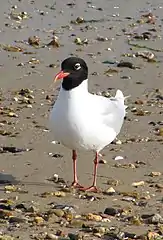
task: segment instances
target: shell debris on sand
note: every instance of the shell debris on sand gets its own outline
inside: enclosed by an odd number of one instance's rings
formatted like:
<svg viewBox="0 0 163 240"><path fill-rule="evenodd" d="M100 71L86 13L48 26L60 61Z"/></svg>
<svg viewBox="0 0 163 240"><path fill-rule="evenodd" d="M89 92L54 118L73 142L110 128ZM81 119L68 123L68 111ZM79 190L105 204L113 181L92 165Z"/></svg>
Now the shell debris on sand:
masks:
<svg viewBox="0 0 163 240"><path fill-rule="evenodd" d="M162 1L151 1L123 1L71 1L46 1L35 0L31 1L4 1L0 9L0 31L1 35L0 48L0 69L1 73L0 94L0 219L0 240L30 239L41 240L49 239L64 240L126 239L161 240L163 233L163 214L162 207L163 199L162 195L163 187L162 161L163 151L163 124L162 117L163 113L162 68L163 51L162 42ZM112 144L104 150L98 174L99 182L102 192L97 194L74 191L69 186L71 161L68 151L53 139L47 125L47 121L51 107L58 94L58 84L55 93L51 84L62 60L69 56L78 56L85 59L90 67L90 91L109 98L114 95L116 89L120 89L127 95L132 95L126 100L127 114L122 132ZM81 153L77 163L81 182L89 181L91 169L90 158Z"/></svg>

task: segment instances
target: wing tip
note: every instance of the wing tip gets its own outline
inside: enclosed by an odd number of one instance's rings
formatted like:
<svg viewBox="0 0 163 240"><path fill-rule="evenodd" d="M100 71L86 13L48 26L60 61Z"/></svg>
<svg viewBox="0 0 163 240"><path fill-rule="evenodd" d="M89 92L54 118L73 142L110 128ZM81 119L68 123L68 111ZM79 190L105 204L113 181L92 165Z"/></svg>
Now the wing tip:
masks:
<svg viewBox="0 0 163 240"><path fill-rule="evenodd" d="M116 92L115 98L120 98L124 99L124 96L122 91L118 89Z"/></svg>

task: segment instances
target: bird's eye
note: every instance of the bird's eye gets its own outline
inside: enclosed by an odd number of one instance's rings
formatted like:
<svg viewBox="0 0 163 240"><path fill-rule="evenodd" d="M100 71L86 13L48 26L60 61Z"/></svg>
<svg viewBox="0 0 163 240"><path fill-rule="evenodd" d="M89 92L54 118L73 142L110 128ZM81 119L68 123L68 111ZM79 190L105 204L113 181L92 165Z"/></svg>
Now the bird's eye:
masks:
<svg viewBox="0 0 163 240"><path fill-rule="evenodd" d="M74 66L75 70L79 70L81 67L80 63L76 63Z"/></svg>

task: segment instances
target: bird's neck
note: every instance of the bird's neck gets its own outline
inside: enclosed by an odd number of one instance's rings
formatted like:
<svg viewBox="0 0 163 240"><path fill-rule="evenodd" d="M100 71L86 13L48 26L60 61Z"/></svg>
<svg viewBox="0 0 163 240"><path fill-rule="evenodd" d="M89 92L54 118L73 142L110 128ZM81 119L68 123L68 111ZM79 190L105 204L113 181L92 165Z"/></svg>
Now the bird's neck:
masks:
<svg viewBox="0 0 163 240"><path fill-rule="evenodd" d="M63 95L71 98L75 98L81 96L81 97L86 93L88 92L88 79L87 79L83 81L79 86L74 88L70 90L65 90L61 87L63 86L61 86L59 94L59 97L63 96Z"/></svg>

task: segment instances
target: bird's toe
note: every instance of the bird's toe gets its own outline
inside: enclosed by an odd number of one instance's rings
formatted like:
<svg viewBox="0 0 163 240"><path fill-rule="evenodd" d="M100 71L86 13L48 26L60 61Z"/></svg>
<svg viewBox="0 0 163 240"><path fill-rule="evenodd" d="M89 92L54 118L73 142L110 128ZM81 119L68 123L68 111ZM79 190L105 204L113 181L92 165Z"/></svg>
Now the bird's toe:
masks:
<svg viewBox="0 0 163 240"><path fill-rule="evenodd" d="M92 185L93 186L87 187L85 187L79 188L79 190L87 192L92 192L97 193L101 192L97 187Z"/></svg>
<svg viewBox="0 0 163 240"><path fill-rule="evenodd" d="M77 182L73 182L71 185L71 187L75 188L79 188L79 189L84 187Z"/></svg>

